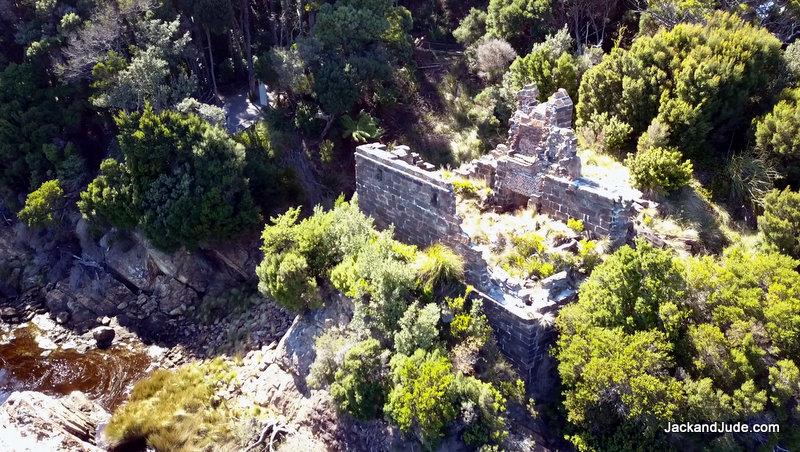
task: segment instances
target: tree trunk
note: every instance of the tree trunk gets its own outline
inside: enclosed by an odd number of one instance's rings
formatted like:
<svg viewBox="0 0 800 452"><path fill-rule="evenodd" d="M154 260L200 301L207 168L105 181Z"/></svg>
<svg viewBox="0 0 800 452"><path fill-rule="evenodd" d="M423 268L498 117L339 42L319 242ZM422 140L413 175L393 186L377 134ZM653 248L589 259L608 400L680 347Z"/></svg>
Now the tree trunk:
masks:
<svg viewBox="0 0 800 452"><path fill-rule="evenodd" d="M212 47L211 39L209 30L207 26L203 26L206 36L208 44L208 49L210 61L209 71L211 76L215 99L219 96L214 69L214 63Z"/></svg>
<svg viewBox="0 0 800 452"><path fill-rule="evenodd" d="M256 87L256 82L254 72L254 68L251 44L250 17L250 9L249 0L242 0L244 37L244 49L247 62L248 81L250 96L257 96Z"/></svg>

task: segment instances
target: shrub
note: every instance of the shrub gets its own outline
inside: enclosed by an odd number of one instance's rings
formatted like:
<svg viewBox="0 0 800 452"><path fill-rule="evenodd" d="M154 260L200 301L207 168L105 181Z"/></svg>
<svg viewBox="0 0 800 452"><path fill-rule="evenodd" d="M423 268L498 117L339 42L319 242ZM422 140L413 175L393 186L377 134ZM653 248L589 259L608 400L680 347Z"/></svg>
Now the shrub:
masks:
<svg viewBox="0 0 800 452"><path fill-rule="evenodd" d="M427 354L424 350L417 350L412 356L397 355L392 358L391 364L393 387L390 392L384 411L404 432L415 430L422 443L434 447L443 435L445 427L456 418L456 409L454 387L456 377L452 372L452 366L446 356L442 356L437 350Z"/></svg>
<svg viewBox="0 0 800 452"><path fill-rule="evenodd" d="M486 21L487 33L491 36L499 37L510 42L518 49L524 49L529 47L530 43L538 39L544 34L545 26L551 12L550 3L542 0L490 0L488 5Z"/></svg>
<svg viewBox="0 0 800 452"><path fill-rule="evenodd" d="M573 218L569 218L566 223L568 228L572 230L574 232L578 234L582 233L585 229L585 227L583 221L578 219Z"/></svg>
<svg viewBox="0 0 800 452"><path fill-rule="evenodd" d="M450 334L456 341L472 341L478 348L482 347L489 340L492 330L487 318L482 309L482 304L480 300L476 299L471 300L467 303L472 287L468 287L466 292L463 296L451 298L447 298L446 302L453 315L453 319L450 324Z"/></svg>
<svg viewBox="0 0 800 452"><path fill-rule="evenodd" d="M614 155L621 155L633 131L630 125L611 115L606 112L594 115L578 126L578 135L581 141L581 145L594 151Z"/></svg>
<svg viewBox="0 0 800 452"><path fill-rule="evenodd" d="M766 241L774 245L782 252L800 259L800 192L795 192L787 188L781 191L773 190L764 197L764 214L758 218L759 230L763 233Z"/></svg>
<svg viewBox="0 0 800 452"><path fill-rule="evenodd" d="M383 368L381 356L382 351L379 342L374 339L369 339L355 345L346 353L341 367L336 371L335 380L331 386L330 392L340 409L349 413L358 419L367 420L379 417L386 397L386 387L384 383Z"/></svg>
<svg viewBox="0 0 800 452"><path fill-rule="evenodd" d="M317 290L318 282L332 265L332 261L335 250L331 249L328 233L331 216L318 210L313 216L297 223L300 209L291 209L284 214L271 219L272 224L266 226L262 235L264 258L256 270L259 281L259 290L288 308L300 312L319 306L321 300Z"/></svg>
<svg viewBox="0 0 800 452"><path fill-rule="evenodd" d="M467 49L467 57L471 68L477 75L483 79L491 82L499 80L505 72L511 62L518 56L509 43L501 39L491 38L478 40L474 45Z"/></svg>
<svg viewBox="0 0 800 452"><path fill-rule="evenodd" d="M514 94L528 84L535 84L539 92L539 100L544 101L560 88L565 89L573 100L577 100L578 92L578 83L584 68L579 59L570 52L573 46L573 41L565 27L553 35L549 35L545 41L534 45L530 53L519 57L514 60L503 80L503 86Z"/></svg>
<svg viewBox="0 0 800 452"><path fill-rule="evenodd" d="M527 232L521 235L513 235L511 238L511 242L519 254L524 257L542 254L544 250L544 238L540 235L533 232Z"/></svg>
<svg viewBox="0 0 800 452"><path fill-rule="evenodd" d="M673 192L685 186L692 180L692 165L690 161L684 160L681 152L675 149L657 147L638 152L629 156L625 162L629 169L632 183L637 188L659 192Z"/></svg>
<svg viewBox="0 0 800 452"><path fill-rule="evenodd" d="M161 451L172 450L202 450L214 448L232 437L230 422L231 414L225 402L213 402L217 385L230 383L236 376L220 359L203 364L189 364L174 370L158 369L149 376L135 384L128 401L114 412L105 430L107 436L116 446L144 439L149 446Z"/></svg>
<svg viewBox="0 0 800 452"><path fill-rule="evenodd" d="M439 307L434 303L427 304L421 308L416 302L410 305L399 322L400 329L394 335L395 352L410 356L415 350L420 349L428 351L432 349L439 334L438 325L441 315Z"/></svg>
<svg viewBox="0 0 800 452"><path fill-rule="evenodd" d="M800 88L793 88L785 91L782 95L782 99L774 106L770 112L754 121L756 149L764 157L775 162L783 175L788 177L790 183L800 183L800 130Z"/></svg>
<svg viewBox="0 0 800 452"><path fill-rule="evenodd" d="M581 270L587 273L591 273L594 268L601 262L602 258L600 254L597 250L597 242L592 240L583 239L578 244L578 252L579 266Z"/></svg>
<svg viewBox="0 0 800 452"><path fill-rule="evenodd" d="M23 208L18 214L19 219L29 227L42 227L50 225L54 220L54 212L61 206L64 193L58 179L43 182L40 187L30 193L27 197Z"/></svg>
<svg viewBox="0 0 800 452"><path fill-rule="evenodd" d="M455 392L460 401L461 420L468 426L461 436L466 444L473 447L479 447L491 444L500 445L509 434L504 414L506 410L506 400L500 392L490 383L481 381L474 377L460 376L455 380Z"/></svg>
<svg viewBox="0 0 800 452"><path fill-rule="evenodd" d="M450 180L456 193L463 198L472 199L484 199L492 193L492 191L483 180L475 180L457 177Z"/></svg>
<svg viewBox="0 0 800 452"><path fill-rule="evenodd" d="M132 229L138 224L140 214L134 202L133 195L133 187L127 167L113 159L106 159L101 162L99 174L86 188L81 194L77 205L84 218L95 224L101 224L108 223L122 229Z"/></svg>
<svg viewBox="0 0 800 452"><path fill-rule="evenodd" d="M352 345L353 340L349 335L338 328L330 328L320 335L315 341L314 349L315 353L315 359L310 368L308 381L310 387L318 389L325 387L333 381L336 371L341 365L344 359L344 354L349 350Z"/></svg>
<svg viewBox="0 0 800 452"><path fill-rule="evenodd" d="M431 293L448 285L462 280L464 275L464 263L462 258L446 246L439 244L434 244L423 251L418 261L416 272L420 287L426 292Z"/></svg>
<svg viewBox="0 0 800 452"><path fill-rule="evenodd" d="M122 227L130 227L135 211L137 224L155 246L170 251L181 247L194 248L206 242L229 237L253 227L260 219L244 174L244 148L227 135L221 128L212 126L195 115L186 116L173 111L156 112L148 104L142 113L121 113L116 119L119 130L118 139L125 161L119 164L105 163L105 169L81 197L83 213L87 218L96 219ZM131 208L124 205L127 200L133 200ZM107 212L110 217L100 217Z"/></svg>

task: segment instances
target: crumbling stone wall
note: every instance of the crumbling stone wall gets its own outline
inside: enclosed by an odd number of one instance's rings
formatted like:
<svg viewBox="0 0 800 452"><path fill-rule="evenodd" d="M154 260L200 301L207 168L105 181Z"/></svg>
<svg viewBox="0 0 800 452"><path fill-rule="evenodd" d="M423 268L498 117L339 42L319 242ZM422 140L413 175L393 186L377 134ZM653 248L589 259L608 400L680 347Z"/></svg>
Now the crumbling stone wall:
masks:
<svg viewBox="0 0 800 452"><path fill-rule="evenodd" d="M469 243L469 238L461 229L461 220L456 214L456 199L452 184L445 181L414 153L409 153L407 147L401 145L389 151L383 144L369 144L358 147L355 154L357 191L361 210L372 217L378 227L383 228L393 225L398 239L405 242L418 244L424 246L439 242L460 248Z"/></svg>
<svg viewBox="0 0 800 452"><path fill-rule="evenodd" d="M529 86L518 93L518 109L511 118L508 145L500 146L489 155L468 164L458 170L461 175L485 179L494 190L493 203L506 208L513 208L533 205L540 211L562 221L573 218L582 220L587 230L601 237L609 237L616 246L628 239L633 226L632 221L634 215L632 191L617 191L581 176L581 164L577 152L577 141L571 127L573 104L567 93L563 89L553 94L547 102L538 104L536 87Z"/></svg>
<svg viewBox="0 0 800 452"><path fill-rule="evenodd" d="M551 396L555 381L552 360L547 351L554 337L551 313L548 321L521 301L504 292L491 276L489 267L461 227L461 219L456 212L456 199L452 184L447 182L415 153L409 153L407 147L399 146L390 150L380 143L358 146L355 154L358 203L361 210L372 217L379 228L394 227L396 237L403 242L424 246L439 242L449 246L462 256L466 264L466 280L478 289L474 294L482 299L485 312L493 328L501 350L529 382L529 389L538 400L547 400Z"/></svg>
<svg viewBox="0 0 800 452"><path fill-rule="evenodd" d="M397 238L405 242L425 246L435 243L442 243L452 248L465 259L467 281L478 289L475 295L484 299L484 309L494 330L500 348L528 381L528 389L539 400L551 400L556 381L553 358L547 353L555 337L553 322L557 310L575 296L574 284L566 274L550 277L534 290L509 286L509 279L502 269L490 268L461 227L461 220L456 212L456 198L452 184L443 180L440 173L403 145L388 149L380 143L358 146L355 153L357 194L360 208L374 219L379 228L394 227ZM610 236L617 244L627 238L633 216L632 199L590 180L581 177L581 163L577 153L577 141L571 128L573 104L566 92L560 89L545 103L538 103L536 87L527 87L518 94L519 107L511 119L508 143L457 170L462 176L484 179L494 192L491 202L499 206L512 207L534 205L542 212L564 221L570 218L581 219L587 229L598 236Z"/></svg>

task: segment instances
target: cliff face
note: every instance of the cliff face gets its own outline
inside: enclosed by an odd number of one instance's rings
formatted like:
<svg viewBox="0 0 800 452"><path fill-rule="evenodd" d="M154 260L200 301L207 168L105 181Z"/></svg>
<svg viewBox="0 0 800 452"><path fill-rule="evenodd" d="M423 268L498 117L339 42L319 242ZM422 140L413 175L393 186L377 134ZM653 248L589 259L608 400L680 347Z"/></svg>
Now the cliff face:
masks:
<svg viewBox="0 0 800 452"><path fill-rule="evenodd" d="M0 265L0 307L5 320L27 320L35 311L48 310L61 323L81 332L94 328L102 317L118 317L121 323L139 330L154 338L168 338L187 316L195 310L205 297L219 295L228 290L252 283L255 278L254 269L259 257L255 240L247 240L192 252L184 251L168 254L156 249L136 233L110 231L99 237L95 236L83 219L75 213L57 228L45 230L32 230L17 222L0 226L0 253L4 258Z"/></svg>

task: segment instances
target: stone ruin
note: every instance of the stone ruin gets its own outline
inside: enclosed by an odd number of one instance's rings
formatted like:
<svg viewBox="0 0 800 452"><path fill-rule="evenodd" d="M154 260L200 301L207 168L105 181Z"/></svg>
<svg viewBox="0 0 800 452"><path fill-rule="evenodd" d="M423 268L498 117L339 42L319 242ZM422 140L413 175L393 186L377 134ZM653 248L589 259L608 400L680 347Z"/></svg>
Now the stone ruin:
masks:
<svg viewBox="0 0 800 452"><path fill-rule="evenodd" d="M393 226L398 240L423 246L439 242L450 247L464 258L467 282L476 288L503 352L520 371L528 383L528 390L541 401L552 397L556 381L553 360L547 352L555 337L553 321L559 308L575 298L577 282L565 271L539 282L535 287L523 286L509 278L506 272L487 263L479 246L473 243L462 227L462 220L456 212L456 195L452 184L444 179L441 173L406 146L387 147L378 143L359 146L355 151L356 173L356 189L361 210L372 217L379 228ZM577 140L571 127L573 104L565 90L558 90L546 103L539 103L537 88L529 86L518 92L518 108L511 119L508 142L482 157L459 168L456 173L464 177L484 179L494 191L489 203L504 210L530 206L560 221L574 218L582 220L587 231L596 236L610 238L614 247L628 240L633 232L634 202L641 194L631 189L612 188L581 176L581 162L577 154Z"/></svg>

